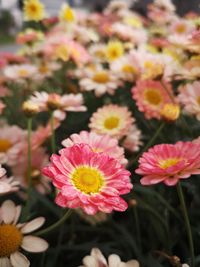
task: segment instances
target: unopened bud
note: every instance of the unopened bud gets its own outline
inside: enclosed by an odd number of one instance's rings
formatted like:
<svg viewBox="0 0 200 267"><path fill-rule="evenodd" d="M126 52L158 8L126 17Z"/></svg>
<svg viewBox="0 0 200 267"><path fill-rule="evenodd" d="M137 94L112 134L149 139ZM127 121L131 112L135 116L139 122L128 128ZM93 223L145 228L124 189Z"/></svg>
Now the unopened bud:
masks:
<svg viewBox="0 0 200 267"><path fill-rule="evenodd" d="M162 110L161 111L161 115L163 118L164 119L168 121L174 121L178 119L180 115L180 106L176 104L165 104Z"/></svg>
<svg viewBox="0 0 200 267"><path fill-rule="evenodd" d="M34 103L31 101L25 101L22 106L22 109L24 113L27 117L32 117L36 114L39 113L39 109L38 105Z"/></svg>

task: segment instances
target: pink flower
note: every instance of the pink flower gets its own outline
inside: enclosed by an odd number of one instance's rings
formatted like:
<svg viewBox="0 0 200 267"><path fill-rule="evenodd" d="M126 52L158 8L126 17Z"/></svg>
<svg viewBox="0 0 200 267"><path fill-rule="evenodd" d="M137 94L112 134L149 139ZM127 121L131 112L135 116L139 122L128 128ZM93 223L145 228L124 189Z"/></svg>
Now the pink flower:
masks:
<svg viewBox="0 0 200 267"><path fill-rule="evenodd" d="M42 194L44 194L51 191L50 183L48 178L42 175L42 171L43 167L47 165L49 161L48 160L48 156L45 152L44 148L38 148L34 150L32 150L31 157L31 173L32 185L36 190ZM28 183L28 175L27 171L28 167L28 161L27 152L22 152L24 153L18 162L18 164L13 167L12 170L13 174L17 181L19 181L21 186L22 186L27 189Z"/></svg>
<svg viewBox="0 0 200 267"><path fill-rule="evenodd" d="M21 143L25 141L26 141L26 132L18 127L19 126L13 126L3 125L0 132L0 164L6 164L10 166L11 166L17 163L19 155L21 151Z"/></svg>
<svg viewBox="0 0 200 267"><path fill-rule="evenodd" d="M6 171L5 169L1 167L1 164L0 166L0 195L2 195L10 193L18 190L19 182L16 181L15 182L13 177L7 178L6 175Z"/></svg>
<svg viewBox="0 0 200 267"><path fill-rule="evenodd" d="M124 149L120 147L119 147L117 139L112 138L107 135L99 135L93 132L81 131L80 134L73 134L68 138L62 141L62 145L65 147L70 147L74 145L75 144L88 144L93 151L97 153L102 153L102 152L113 158L117 160L122 164L127 164L127 161L124 156Z"/></svg>
<svg viewBox="0 0 200 267"><path fill-rule="evenodd" d="M180 179L185 179L190 177L191 175L200 174L200 144L191 142L178 142L175 144L163 144L157 145L145 152L139 160L139 167L135 172L143 176L140 182L144 185L149 185L156 184L162 182L169 186L176 185Z"/></svg>
<svg viewBox="0 0 200 267"><path fill-rule="evenodd" d="M138 106L139 111L144 112L145 117L148 119L154 118L159 119L161 118L160 112L164 106L165 104L170 103L172 102L171 97L173 97L173 95L171 87L169 84L163 82L164 86L158 81L149 80L146 80L142 81L138 81L135 87L132 88L132 96L135 101L136 101L136 105Z"/></svg>
<svg viewBox="0 0 200 267"><path fill-rule="evenodd" d="M85 144L78 144L67 148L60 150L59 155L53 154L51 158L51 164L47 167L43 169L43 174L51 178L54 186L58 188L59 192L56 199L56 202L59 206L71 208L81 208L88 214L94 215L99 211L110 213L114 210L121 211L126 211L128 204L119 196L130 192L132 185L130 182L130 172L124 169L120 163L116 160L103 153L94 153L89 146Z"/></svg>
<svg viewBox="0 0 200 267"><path fill-rule="evenodd" d="M178 98L179 102L183 105L185 112L192 115L195 115L198 120L200 120L200 82L198 81L194 81L196 82L185 84L187 85L181 86L179 88L179 93Z"/></svg>
<svg viewBox="0 0 200 267"><path fill-rule="evenodd" d="M128 133L127 134L127 135L122 144L124 148L128 150L133 152L137 152L139 149L139 148L143 143L141 141L141 132L137 127L136 125L132 125Z"/></svg>
<svg viewBox="0 0 200 267"><path fill-rule="evenodd" d="M68 94L61 96L58 94L54 93L48 94L47 92L41 91L43 92L35 92L34 97L33 95L30 99L34 104L38 105L38 108L42 111L54 110L54 117L58 119L59 120L64 120L66 116L66 111L78 112L81 111L86 111L87 109L83 104L83 98L82 94Z"/></svg>

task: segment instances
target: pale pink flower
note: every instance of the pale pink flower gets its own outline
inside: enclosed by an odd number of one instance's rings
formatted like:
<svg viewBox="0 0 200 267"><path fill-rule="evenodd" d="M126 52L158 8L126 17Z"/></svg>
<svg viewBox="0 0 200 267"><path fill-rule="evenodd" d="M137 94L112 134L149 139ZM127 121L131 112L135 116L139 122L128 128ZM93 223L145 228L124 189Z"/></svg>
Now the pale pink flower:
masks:
<svg viewBox="0 0 200 267"><path fill-rule="evenodd" d="M19 65L9 65L4 68L3 73L7 79L12 80L16 81L14 82L19 82L24 80L25 79L34 79L37 72L37 70L36 66L29 64L23 64Z"/></svg>
<svg viewBox="0 0 200 267"><path fill-rule="evenodd" d="M25 141L26 139L26 131L23 130L17 126L12 126L4 125L1 127L0 134L0 164L6 164L10 166L11 166L17 163L19 155L21 151L21 143Z"/></svg>
<svg viewBox="0 0 200 267"><path fill-rule="evenodd" d="M192 175L200 174L200 163L199 159L200 155L200 144L191 142L179 142L175 144L163 144L157 145L151 148L146 152L142 156L139 160L139 167L136 171L136 173L142 175L141 183L144 185L149 185L156 184L162 182L169 186L173 186L177 184L180 179L184 179L188 178Z"/></svg>
<svg viewBox="0 0 200 267"><path fill-rule="evenodd" d="M132 125L128 133L127 134L126 138L124 139L122 144L124 148L132 152L136 152L138 151L140 146L143 145L143 142L141 142L141 132L137 127L136 125Z"/></svg>
<svg viewBox="0 0 200 267"><path fill-rule="evenodd" d="M71 208L81 208L88 214L92 215L97 213L98 210L106 213L110 213L114 210L119 211L125 211L129 205L119 196L130 192L132 185L130 182L130 172L124 169L122 165L117 160L110 157L106 154L93 152L89 146L85 144L78 144L63 149L59 151L59 155L53 154L51 158L51 162L49 166L43 169L43 174L51 178L54 186L58 188L59 192L56 199L56 202L59 206Z"/></svg>
<svg viewBox="0 0 200 267"><path fill-rule="evenodd" d="M135 120L132 116L131 112L130 111L129 112L127 107L120 106L112 104L108 105L106 105L100 108L94 113L90 119L90 123L89 125L90 129L98 134L102 134L101 135L105 134L115 138L119 139L126 135L130 129L132 125L132 124Z"/></svg>
<svg viewBox="0 0 200 267"><path fill-rule="evenodd" d="M79 266L80 267L120 267L138 267L140 266L138 261L134 260L131 260L127 262L123 262L118 255L114 254L113 254L108 257L108 262L106 259L103 255L101 251L97 248L93 248L90 255L84 257L82 263L83 261L83 265Z"/></svg>
<svg viewBox="0 0 200 267"><path fill-rule="evenodd" d="M48 163L48 156L45 152L44 148L39 148L32 150L31 157L31 172L32 186L39 192L43 194L50 192L51 189L48 178L42 175L42 170ZM17 165L15 165L12 169L13 174L17 181L19 181L21 186L25 188L27 188L28 184L28 162L27 151L24 151L24 153L21 157Z"/></svg>
<svg viewBox="0 0 200 267"><path fill-rule="evenodd" d="M94 68L88 68L84 70L83 70L81 75L82 77L79 82L82 91L94 91L96 96L98 97L106 93L108 93L112 95L114 94L116 89L118 88L120 83L117 77L111 70L105 69L100 65L96 65L98 66L94 66Z"/></svg>
<svg viewBox="0 0 200 267"><path fill-rule="evenodd" d="M83 105L83 98L82 94L68 94L61 96L58 94L54 93L48 94L49 93L42 91L44 92L35 92L35 93L30 99L33 103L37 105L41 112L42 111L47 111L53 109L54 111L54 116L59 120L64 120L66 116L66 112L69 111L76 112L85 111L87 110L86 106Z"/></svg>
<svg viewBox="0 0 200 267"><path fill-rule="evenodd" d="M21 266L25 267L29 267L30 263L28 259L22 254L21 249L30 252L35 253L39 253L45 251L48 247L48 243L43 239L29 234L40 228L44 224L45 220L43 217L39 217L29 222L21 224L22 223L18 223L19 218L21 214L21 206L16 206L11 200L7 200L1 205L0 210L0 234L1 238L0 247L0 265L2 266L17 267Z"/></svg>
<svg viewBox="0 0 200 267"><path fill-rule="evenodd" d="M191 21L184 19L178 19L172 23L169 29L170 33L171 34L175 34L179 36L180 37L181 35L185 35L190 34L194 31L195 27L195 26Z"/></svg>
<svg viewBox="0 0 200 267"><path fill-rule="evenodd" d="M74 145L75 144L88 144L93 151L97 153L104 153L117 160L122 164L126 164L128 162L127 161L124 156L124 149L119 146L118 143L117 139L112 138L107 135L99 135L94 132L81 131L80 134L73 134L68 138L62 141L62 145L65 147L70 147Z"/></svg>
<svg viewBox="0 0 200 267"><path fill-rule="evenodd" d="M6 175L6 171L5 169L1 167L1 164L0 167L0 195L4 195L9 193L17 191L19 188L19 182L15 181L13 177L7 178Z"/></svg>
<svg viewBox="0 0 200 267"><path fill-rule="evenodd" d="M168 84L163 82L163 85L162 83L158 81L149 80L145 80L143 81L139 81L137 82L135 87L133 87L132 92L133 99L136 101L136 104L139 110L139 111L144 112L144 116L148 119L154 118L159 119L161 118L160 112L165 104L169 103L173 102L172 101L171 97L174 98L171 86Z"/></svg>
<svg viewBox="0 0 200 267"><path fill-rule="evenodd" d="M186 83L188 84L179 87L179 92L178 99L181 105L182 104L184 108L184 110L185 112L192 115L195 115L198 120L200 120L200 82L198 81L196 81L192 83Z"/></svg>

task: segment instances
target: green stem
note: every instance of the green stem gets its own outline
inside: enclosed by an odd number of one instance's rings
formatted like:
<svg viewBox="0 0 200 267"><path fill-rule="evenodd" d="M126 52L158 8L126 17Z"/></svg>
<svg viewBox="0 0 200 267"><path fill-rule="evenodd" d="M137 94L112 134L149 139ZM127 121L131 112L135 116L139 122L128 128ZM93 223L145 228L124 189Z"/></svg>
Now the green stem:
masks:
<svg viewBox="0 0 200 267"><path fill-rule="evenodd" d="M136 230L137 239L140 250L141 250L141 234L139 220L138 215L138 211L136 206L134 207L133 208L134 216L135 220Z"/></svg>
<svg viewBox="0 0 200 267"><path fill-rule="evenodd" d="M144 152L152 145L161 132L165 125L165 122L162 122L161 124L150 140L142 150L137 156L129 160L129 162L127 168L131 167L139 158L142 154Z"/></svg>
<svg viewBox="0 0 200 267"><path fill-rule="evenodd" d="M27 125L28 134L28 138L27 143L28 141L28 164L27 169L28 181L27 200L25 208L25 216L28 217L30 213L31 199L32 184L31 169L32 162L31 155L31 141L32 125L32 118L28 118Z"/></svg>
<svg viewBox="0 0 200 267"><path fill-rule="evenodd" d="M177 185L177 190L181 206L185 222L185 224L187 232L189 245L190 249L191 263L191 267L194 267L195 258L194 251L193 239L192 234L191 227L190 223L186 206L183 192L180 181Z"/></svg>
<svg viewBox="0 0 200 267"><path fill-rule="evenodd" d="M52 153L55 153L56 151L56 147L55 136L54 121L53 111L52 110L50 119L51 129L51 145Z"/></svg>
<svg viewBox="0 0 200 267"><path fill-rule="evenodd" d="M35 234L36 235L41 236L39 235L44 235L48 233L53 231L61 225L69 218L72 213L72 210L67 210L67 211L61 219L55 223L45 229L40 231Z"/></svg>

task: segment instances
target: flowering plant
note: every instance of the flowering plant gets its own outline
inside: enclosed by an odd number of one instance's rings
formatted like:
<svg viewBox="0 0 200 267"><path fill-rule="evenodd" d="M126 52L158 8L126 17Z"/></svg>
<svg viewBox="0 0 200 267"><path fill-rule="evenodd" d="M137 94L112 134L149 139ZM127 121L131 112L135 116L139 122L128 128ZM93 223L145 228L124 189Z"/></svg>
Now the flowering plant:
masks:
<svg viewBox="0 0 200 267"><path fill-rule="evenodd" d="M170 0L155 0L149 7L145 17L130 8L127 2L118 0L113 1L100 13L87 13L73 9L67 4L62 5L57 17L49 17L43 4L38 0L24 0L24 31L18 34L15 41L22 46L17 54L2 53L0 59L0 258L0 267L54 266L117 267L198 267L200 263L199 219L200 159L200 66L200 21L197 14L189 13L181 17L176 13L175 7Z"/></svg>

